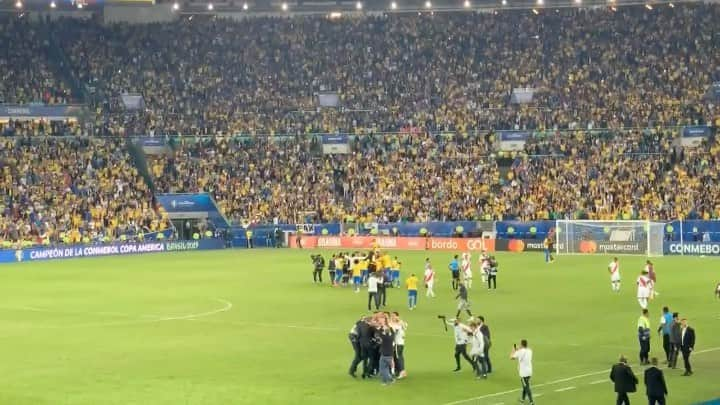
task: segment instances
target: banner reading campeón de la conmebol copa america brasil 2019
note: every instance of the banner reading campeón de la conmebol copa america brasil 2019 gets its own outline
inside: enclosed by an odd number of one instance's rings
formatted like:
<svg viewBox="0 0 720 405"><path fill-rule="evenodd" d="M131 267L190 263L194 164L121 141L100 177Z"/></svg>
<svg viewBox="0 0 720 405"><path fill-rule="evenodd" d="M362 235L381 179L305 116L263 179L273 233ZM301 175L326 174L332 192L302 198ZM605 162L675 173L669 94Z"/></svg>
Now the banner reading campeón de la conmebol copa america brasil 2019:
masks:
<svg viewBox="0 0 720 405"><path fill-rule="evenodd" d="M203 239L190 241L160 241L118 243L103 245L84 245L49 247L43 247L0 251L0 263L47 260L87 257L136 254L164 252L221 249L225 247L225 241L218 239Z"/></svg>

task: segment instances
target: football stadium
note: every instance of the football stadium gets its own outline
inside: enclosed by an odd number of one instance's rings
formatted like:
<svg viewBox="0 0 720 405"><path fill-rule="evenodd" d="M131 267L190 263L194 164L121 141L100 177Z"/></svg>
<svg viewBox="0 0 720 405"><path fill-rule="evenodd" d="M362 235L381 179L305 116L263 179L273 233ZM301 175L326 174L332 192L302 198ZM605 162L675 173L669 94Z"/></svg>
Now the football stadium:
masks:
<svg viewBox="0 0 720 405"><path fill-rule="evenodd" d="M719 1L613 0L298 0L285 2L272 0L0 0L0 405L201 405L342 404L485 405L720 404L720 5Z"/></svg>

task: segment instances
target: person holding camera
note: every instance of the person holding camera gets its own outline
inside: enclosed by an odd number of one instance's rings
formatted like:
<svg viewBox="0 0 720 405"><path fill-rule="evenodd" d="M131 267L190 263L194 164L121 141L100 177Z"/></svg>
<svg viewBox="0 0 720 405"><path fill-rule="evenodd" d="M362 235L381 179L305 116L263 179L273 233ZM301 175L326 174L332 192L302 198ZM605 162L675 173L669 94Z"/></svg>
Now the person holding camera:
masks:
<svg viewBox="0 0 720 405"><path fill-rule="evenodd" d="M467 344L469 340L469 336L463 325L461 323L459 319L454 319L450 321L446 321L444 316L439 316L449 325L453 326L455 342L455 349L454 356L456 364L456 368L452 371L457 372L461 371L460 357L462 356L472 367L474 371L475 368L475 364L469 356L467 352Z"/></svg>
<svg viewBox="0 0 720 405"><path fill-rule="evenodd" d="M534 405L534 402L530 385L530 381L533 372L532 361L533 352L528 346L527 339L522 339L520 343L520 348L518 348L516 344L513 345L513 349L510 355L510 358L518 361L518 370L522 386L522 395L520 400L521 404L525 402L525 398L527 397L530 405Z"/></svg>
<svg viewBox="0 0 720 405"><path fill-rule="evenodd" d="M404 378L408 375L405 370L404 349L405 343L405 334L407 327L407 322L401 319L398 312L393 312L391 316L391 321L390 325L395 333L395 342L394 371L397 378Z"/></svg>

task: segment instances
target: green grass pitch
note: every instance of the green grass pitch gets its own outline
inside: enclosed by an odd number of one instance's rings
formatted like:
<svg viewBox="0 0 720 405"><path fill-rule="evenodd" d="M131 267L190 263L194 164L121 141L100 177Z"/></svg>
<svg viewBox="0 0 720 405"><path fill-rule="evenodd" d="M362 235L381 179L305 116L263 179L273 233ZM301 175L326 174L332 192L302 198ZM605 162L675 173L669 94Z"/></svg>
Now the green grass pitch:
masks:
<svg viewBox="0 0 720 405"><path fill-rule="evenodd" d="M453 333L444 331L437 314L454 315L455 304L446 269L451 253L429 253L438 272L437 299L427 300L421 290L417 311L407 312L405 290L389 290L388 310L399 310L409 324L406 347L407 378L384 388L378 380L354 380L346 373L353 354L346 335L356 319L366 312L367 294L311 283L310 251L270 250L231 250L210 252L177 253L17 264L0 267L0 374L2 378L0 404L16 405L101 404L344 404L511 404L519 400L516 364L507 357L513 344L526 337L534 351L534 390L537 404L614 404L613 390L608 378L610 367L620 353L628 355L638 377L642 374L637 358L636 322L640 312L635 296L635 279L644 263L644 257L621 257L622 293L612 294L607 271L610 256L566 256L551 265L543 264L541 254L499 254L498 291L488 292L478 282L470 292L474 313L484 315L493 333L492 358L495 370L488 380L474 380L467 365L461 373L453 373ZM660 295L650 306L653 335L651 356L663 357L660 338L655 333L663 304L690 320L697 332L697 353L692 356L696 375L682 378L680 370L665 370L670 392L669 405L692 404L720 396L720 302L711 294L720 277L720 262L710 258L668 257L655 259ZM420 275L426 252L396 252L403 264L403 278L413 271ZM642 384L631 398L634 403L646 403Z"/></svg>

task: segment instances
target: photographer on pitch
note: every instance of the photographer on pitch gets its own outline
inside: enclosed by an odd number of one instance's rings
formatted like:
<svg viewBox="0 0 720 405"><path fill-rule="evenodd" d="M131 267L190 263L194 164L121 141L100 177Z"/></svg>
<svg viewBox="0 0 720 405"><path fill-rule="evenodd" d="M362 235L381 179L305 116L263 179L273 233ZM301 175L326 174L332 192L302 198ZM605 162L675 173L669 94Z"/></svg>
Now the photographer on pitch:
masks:
<svg viewBox="0 0 720 405"><path fill-rule="evenodd" d="M489 265L487 277L487 282L488 290L492 289L496 289L496 281L498 270L498 262L494 256L490 256L489 261Z"/></svg>
<svg viewBox="0 0 720 405"><path fill-rule="evenodd" d="M469 336L459 319L454 319L447 321L445 316L440 315L439 318L448 325L452 325L453 327L455 343L455 349L454 356L456 364L456 368L452 371L457 372L461 371L460 358L461 356L472 366L473 370L476 368L475 364L469 356L467 352L467 344L469 340Z"/></svg>

